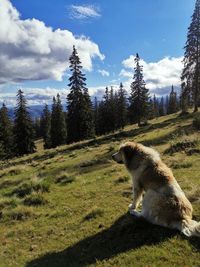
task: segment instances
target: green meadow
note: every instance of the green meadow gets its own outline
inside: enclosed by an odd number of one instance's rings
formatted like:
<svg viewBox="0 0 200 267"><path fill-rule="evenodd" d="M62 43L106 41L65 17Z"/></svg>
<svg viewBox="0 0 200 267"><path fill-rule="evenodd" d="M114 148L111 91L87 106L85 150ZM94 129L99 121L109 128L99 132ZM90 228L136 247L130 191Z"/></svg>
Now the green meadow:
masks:
<svg viewBox="0 0 200 267"><path fill-rule="evenodd" d="M157 149L165 163L171 167L177 180L192 203L194 210L194 218L200 222L200 133L192 127L193 114L182 117L175 114L152 120L149 125L139 128L135 125L126 126L124 130L90 140L59 147L55 149L43 150L41 140L37 141L37 153L0 163L0 267L15 267L19 266L34 267L47 267L120 266L183 266L192 267L200 265L200 238L187 238L176 231L156 226L135 218L128 213L128 206L131 201L131 182L125 167L112 161L111 156L118 148L121 143L127 140L139 142Z"/></svg>

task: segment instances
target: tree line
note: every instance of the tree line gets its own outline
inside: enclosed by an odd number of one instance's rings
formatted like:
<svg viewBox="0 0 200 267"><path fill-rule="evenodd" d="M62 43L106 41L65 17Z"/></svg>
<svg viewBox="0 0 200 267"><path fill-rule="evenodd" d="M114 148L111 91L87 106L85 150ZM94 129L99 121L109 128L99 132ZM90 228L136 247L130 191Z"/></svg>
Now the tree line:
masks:
<svg viewBox="0 0 200 267"><path fill-rule="evenodd" d="M143 70L140 64L140 58L137 53L135 60L135 69L129 96L122 83L120 83L118 90L106 87L104 95L100 101L96 98L92 101L87 88L85 75L82 72L82 66L76 48L74 46L73 51L69 59L71 75L68 86L70 90L66 100L67 104L67 111L64 111L59 93L53 99L51 111L46 103L44 107L41 117L32 121L28 108L26 99L22 90L18 90L17 97L17 104L14 113L14 120L12 121L8 115L8 109L4 103L0 111L0 158L8 158L14 156L19 156L35 152L35 146L34 139L43 137L45 149L52 148L65 144L92 138L96 135L100 135L112 132L119 129L123 129L126 124L133 123L138 123L139 126L146 124L148 120L157 117L172 113L177 112L179 108L179 101L173 87L169 96L160 98L150 97L143 78Z"/></svg>
<svg viewBox="0 0 200 267"><path fill-rule="evenodd" d="M182 113L184 114L188 112L188 108L193 108L196 113L200 105L200 0L197 0L195 5L194 14L193 12L191 23L188 29L187 40L185 46L184 61L183 59L184 66L181 77L181 105Z"/></svg>
<svg viewBox="0 0 200 267"><path fill-rule="evenodd" d="M148 120L157 117L176 112L181 108L183 114L188 113L188 108L193 107L196 113L200 105L200 0L197 0L191 22L188 31L184 57L184 66L181 77L181 95L179 100L173 86L169 95L165 97L157 98L156 96L150 97L148 88L146 86L143 76L143 69L140 63L140 57L136 53L133 80L130 87L130 94L129 96L122 83L119 86L118 90L106 87L104 95L100 101L96 97L93 104L86 85L86 78L82 71L81 63L75 46L69 59L71 75L68 86L70 91L67 97L67 112L64 112L59 94L53 98L51 110L45 105L42 115L33 122L30 115L25 97L22 90L18 90L17 97L17 105L14 112L14 120L12 121L8 115L8 109L4 103L0 109L0 158L7 158L32 153L36 150L34 140L38 137L43 137L44 141L44 147L49 148L94 137L94 136L112 132L118 129L123 129L126 124L131 123L136 123L140 126L148 123Z"/></svg>

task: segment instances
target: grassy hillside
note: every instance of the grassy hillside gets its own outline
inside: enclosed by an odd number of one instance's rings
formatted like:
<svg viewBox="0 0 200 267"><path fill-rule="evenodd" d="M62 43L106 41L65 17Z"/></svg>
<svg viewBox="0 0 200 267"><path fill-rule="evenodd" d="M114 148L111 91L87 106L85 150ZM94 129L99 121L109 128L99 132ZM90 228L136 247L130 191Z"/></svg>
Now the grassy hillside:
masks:
<svg viewBox="0 0 200 267"><path fill-rule="evenodd" d="M200 238L187 238L175 231L152 225L144 221L138 220L127 213L128 205L131 201L131 185L128 174L124 167L115 163L111 159L111 155L118 147L120 143L126 140L134 140L153 147L157 149L166 163L172 168L177 179L189 198L193 205L195 219L200 221L200 148L199 135L192 127L192 115L182 118L174 114L151 121L151 125L140 128L134 125L126 127L124 131L92 140L61 147L46 151L41 150L41 142L37 144L39 151L32 155L0 163L0 267L35 266L45 267L78 266L191 266L199 266L200 260Z"/></svg>

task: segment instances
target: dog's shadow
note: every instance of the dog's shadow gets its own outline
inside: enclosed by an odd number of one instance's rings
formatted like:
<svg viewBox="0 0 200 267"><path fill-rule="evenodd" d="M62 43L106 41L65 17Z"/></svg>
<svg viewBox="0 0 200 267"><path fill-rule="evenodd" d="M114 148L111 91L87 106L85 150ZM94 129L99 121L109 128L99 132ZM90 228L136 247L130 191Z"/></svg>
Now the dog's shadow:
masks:
<svg viewBox="0 0 200 267"><path fill-rule="evenodd" d="M110 258L120 253L139 248L143 246L156 244L161 243L167 239L172 237L179 232L165 228L157 226L150 224L143 220L135 218L127 213L116 220L113 225L109 228L102 231L92 236L86 238L69 247L62 251L54 253L50 253L28 263L26 266L29 267L43 266L48 267L62 267L66 266L68 267L73 266L82 267L91 264L95 263L97 260L100 261Z"/></svg>

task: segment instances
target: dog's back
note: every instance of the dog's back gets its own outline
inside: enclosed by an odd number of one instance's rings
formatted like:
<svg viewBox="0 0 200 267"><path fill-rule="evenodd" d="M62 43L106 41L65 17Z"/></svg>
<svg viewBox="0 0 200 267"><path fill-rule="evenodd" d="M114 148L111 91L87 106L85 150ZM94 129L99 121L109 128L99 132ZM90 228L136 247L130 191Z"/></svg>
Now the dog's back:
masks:
<svg viewBox="0 0 200 267"><path fill-rule="evenodd" d="M192 219L192 206L181 189L176 180L170 168L167 167L165 163L163 163L161 159L154 155L155 151L153 149L149 150L148 148L148 152L146 163L146 167L143 172L140 176L140 182L146 193L143 203L144 209L146 205L146 209L150 212L152 217L156 218L157 222L159 221L168 225L172 223L177 220L188 219ZM145 153L146 149L143 145L141 148L144 148L143 153ZM148 155L152 152L152 156Z"/></svg>

